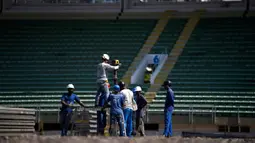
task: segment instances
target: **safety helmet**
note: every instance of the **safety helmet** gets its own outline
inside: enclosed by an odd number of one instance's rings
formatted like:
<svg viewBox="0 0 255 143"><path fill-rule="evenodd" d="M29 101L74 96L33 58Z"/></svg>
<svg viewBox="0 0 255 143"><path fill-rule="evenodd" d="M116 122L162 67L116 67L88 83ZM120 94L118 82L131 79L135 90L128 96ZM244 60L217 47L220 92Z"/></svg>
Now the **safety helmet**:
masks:
<svg viewBox="0 0 255 143"><path fill-rule="evenodd" d="M123 81L119 81L118 86L119 84L120 89L121 88L125 87L125 83Z"/></svg>
<svg viewBox="0 0 255 143"><path fill-rule="evenodd" d="M142 91L142 88L140 86L136 86L135 89L136 92L141 91Z"/></svg>
<svg viewBox="0 0 255 143"><path fill-rule="evenodd" d="M72 84L68 84L66 88L69 89L74 89L74 85Z"/></svg>
<svg viewBox="0 0 255 143"><path fill-rule="evenodd" d="M166 80L166 82L165 80L162 86L167 86L165 85L171 86L171 84L172 84L170 80Z"/></svg>
<svg viewBox="0 0 255 143"><path fill-rule="evenodd" d="M114 85L113 89L115 89L113 90L119 92L120 90L120 86L118 85Z"/></svg>
<svg viewBox="0 0 255 143"><path fill-rule="evenodd" d="M110 58L108 54L103 54L102 58L106 60L109 60Z"/></svg>

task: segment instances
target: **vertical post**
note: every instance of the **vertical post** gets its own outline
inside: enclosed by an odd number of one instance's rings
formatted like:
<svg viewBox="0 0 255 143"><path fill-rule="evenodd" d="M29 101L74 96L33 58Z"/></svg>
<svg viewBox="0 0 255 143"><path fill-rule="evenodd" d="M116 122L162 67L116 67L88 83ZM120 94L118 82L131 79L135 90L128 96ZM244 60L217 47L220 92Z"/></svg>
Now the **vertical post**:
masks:
<svg viewBox="0 0 255 143"><path fill-rule="evenodd" d="M40 116L40 104L38 107L38 117L37 115L38 121L37 119L38 125L38 131L39 133L41 128L40 121L41 121Z"/></svg>
<svg viewBox="0 0 255 143"><path fill-rule="evenodd" d="M74 128L74 120L76 119L74 119L77 115L77 107L75 107L75 111L73 117L72 115L71 124L71 136L75 135L74 134L73 130Z"/></svg>
<svg viewBox="0 0 255 143"><path fill-rule="evenodd" d="M57 123L60 123L60 113L61 112L57 111Z"/></svg>
<svg viewBox="0 0 255 143"><path fill-rule="evenodd" d="M11 8L13 4L12 0L0 0L2 3L2 12L3 12L7 9L11 9ZM15 1L15 4L17 4L17 1Z"/></svg>
<svg viewBox="0 0 255 143"><path fill-rule="evenodd" d="M146 106L146 123L150 122L149 121L149 117L148 106Z"/></svg>
<svg viewBox="0 0 255 143"><path fill-rule="evenodd" d="M3 9L3 0L0 0L0 15L2 13Z"/></svg>
<svg viewBox="0 0 255 143"><path fill-rule="evenodd" d="M191 111L192 109L191 120L192 126L192 130L195 131L194 126L194 122L193 115L194 117L193 105L192 107Z"/></svg>
<svg viewBox="0 0 255 143"><path fill-rule="evenodd" d="M240 121L240 111L238 106L238 114L237 118L238 122L238 132L241 132Z"/></svg>

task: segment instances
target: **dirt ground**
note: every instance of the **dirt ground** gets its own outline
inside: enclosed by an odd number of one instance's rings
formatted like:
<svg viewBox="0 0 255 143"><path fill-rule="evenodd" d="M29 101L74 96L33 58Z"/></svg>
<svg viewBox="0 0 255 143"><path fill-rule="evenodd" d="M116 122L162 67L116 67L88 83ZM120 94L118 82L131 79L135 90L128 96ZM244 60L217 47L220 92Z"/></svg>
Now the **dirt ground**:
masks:
<svg viewBox="0 0 255 143"><path fill-rule="evenodd" d="M35 135L31 136L11 137L0 137L0 143L255 143L255 139L220 139L200 138L188 138L178 137L167 138L155 136L151 137L138 138L134 138L130 139L125 137L121 138L115 137L80 137L74 136L70 137L50 136L40 136Z"/></svg>

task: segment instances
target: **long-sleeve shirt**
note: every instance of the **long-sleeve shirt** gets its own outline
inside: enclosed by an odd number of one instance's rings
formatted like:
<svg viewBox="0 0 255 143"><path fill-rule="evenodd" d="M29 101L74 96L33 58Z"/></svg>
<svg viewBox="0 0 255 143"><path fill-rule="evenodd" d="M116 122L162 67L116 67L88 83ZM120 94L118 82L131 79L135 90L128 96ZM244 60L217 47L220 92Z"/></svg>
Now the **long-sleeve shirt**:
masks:
<svg viewBox="0 0 255 143"><path fill-rule="evenodd" d="M136 98L137 107L138 105L138 110L136 112L137 115L144 116L145 114L144 108L147 104L147 100L146 100L142 95L136 96L135 100Z"/></svg>
<svg viewBox="0 0 255 143"><path fill-rule="evenodd" d="M119 69L119 66L111 66L110 64L106 63L103 62L103 63L98 64L97 69L97 82L106 81L108 80L107 75L107 71L113 70L111 71Z"/></svg>
<svg viewBox="0 0 255 143"><path fill-rule="evenodd" d="M174 93L171 88L168 88L167 91L165 103L165 110L168 110L173 111L174 109Z"/></svg>

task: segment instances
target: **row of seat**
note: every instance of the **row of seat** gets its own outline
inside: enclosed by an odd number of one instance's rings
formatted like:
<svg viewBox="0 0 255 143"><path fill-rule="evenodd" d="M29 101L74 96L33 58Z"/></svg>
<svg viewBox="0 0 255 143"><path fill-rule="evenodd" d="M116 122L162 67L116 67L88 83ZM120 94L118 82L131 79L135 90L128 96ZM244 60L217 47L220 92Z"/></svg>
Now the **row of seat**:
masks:
<svg viewBox="0 0 255 143"><path fill-rule="evenodd" d="M175 104L176 108L174 112L179 113L185 112L189 114L191 106L194 110L191 112L203 113L201 112L218 113L238 113L245 114L245 116L254 115L255 111L253 110L255 89L254 84L255 75L254 68L255 59L254 54L255 42L253 39L255 32L252 28L255 23L255 19L253 18L242 19L238 18L204 18L199 21L176 64L168 77L172 82L172 87L175 93ZM162 88L150 106L149 112L158 113L162 114L165 100L164 89ZM215 111L211 109L213 107L217 108Z"/></svg>
<svg viewBox="0 0 255 143"><path fill-rule="evenodd" d="M170 19L168 23L159 37L158 41L155 44L150 52L152 54L163 54L161 53L167 54L171 51L173 46L178 38L183 29L184 26L187 21L187 19Z"/></svg>
<svg viewBox="0 0 255 143"><path fill-rule="evenodd" d="M10 21L1 21L0 40L1 38L0 46L4 48L0 50L0 61L5 61L0 63L3 68L0 72L2 81L0 89L3 91L40 91L47 90L51 91L64 90L67 83L73 83L77 89L83 91L96 90L96 66L101 60L101 56L105 53L109 54L112 59L119 59L122 64L121 68L118 73L119 79L123 76L131 63L155 25L155 20L121 20L117 22L113 22L109 20L86 21L82 20L64 21L48 21L46 20L42 22L30 20ZM112 86L113 84L113 75L109 72L109 80ZM12 28L6 29L7 25Z"/></svg>

